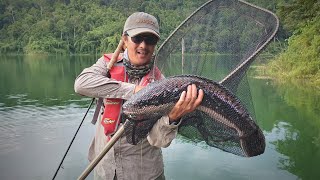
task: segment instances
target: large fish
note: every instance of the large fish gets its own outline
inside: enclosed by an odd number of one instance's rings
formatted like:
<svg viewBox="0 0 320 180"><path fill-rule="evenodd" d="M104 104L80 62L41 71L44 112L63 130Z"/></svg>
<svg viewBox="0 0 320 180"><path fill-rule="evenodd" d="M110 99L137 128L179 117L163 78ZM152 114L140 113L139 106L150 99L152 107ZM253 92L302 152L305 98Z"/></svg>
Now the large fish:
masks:
<svg viewBox="0 0 320 180"><path fill-rule="evenodd" d="M197 111L200 111L210 118L210 123L218 126L211 126L216 128L210 129L211 124L206 124L210 128L206 131L215 131L213 134L218 137L228 137L217 142L218 145L212 145L221 149L241 156L245 156L249 157L258 155L263 153L265 149L265 139L263 133L249 113L241 103L239 99L227 89L220 84L206 78L192 75L182 75L178 76L174 76L161 80L152 83L137 93L124 103L123 108L123 113L133 121L141 121L149 119L157 119L169 113L180 97L181 93L186 90L188 85L193 84L204 91L204 97L202 103L197 107ZM234 150L233 146L238 146L239 150ZM210 137L205 137L207 144ZM221 146L222 141L227 142Z"/></svg>

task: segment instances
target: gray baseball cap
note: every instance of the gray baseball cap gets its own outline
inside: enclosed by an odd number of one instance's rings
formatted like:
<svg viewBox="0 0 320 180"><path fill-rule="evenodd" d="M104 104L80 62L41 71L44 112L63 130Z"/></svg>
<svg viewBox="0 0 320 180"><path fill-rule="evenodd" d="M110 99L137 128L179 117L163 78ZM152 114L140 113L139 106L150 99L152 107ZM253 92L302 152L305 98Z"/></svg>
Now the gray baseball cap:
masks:
<svg viewBox="0 0 320 180"><path fill-rule="evenodd" d="M129 36L133 37L134 36L143 33L151 33L155 35L159 38L160 38L159 27L157 19L153 16L147 13L141 12L135 12L127 18L127 19L124 26L123 32L127 32Z"/></svg>

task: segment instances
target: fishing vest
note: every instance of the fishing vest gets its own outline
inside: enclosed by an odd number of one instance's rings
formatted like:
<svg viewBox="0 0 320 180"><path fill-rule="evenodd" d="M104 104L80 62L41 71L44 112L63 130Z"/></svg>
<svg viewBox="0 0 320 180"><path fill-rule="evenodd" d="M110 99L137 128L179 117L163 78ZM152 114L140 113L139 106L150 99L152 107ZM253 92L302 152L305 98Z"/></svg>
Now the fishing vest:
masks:
<svg viewBox="0 0 320 180"><path fill-rule="evenodd" d="M111 135L115 133L121 121L121 110L124 99L114 98L105 98L104 101L104 111L102 115L102 118L101 123L104 128L104 132L106 136L107 136ZM128 77L125 70L125 67L121 61L122 59L122 54L120 54L117 61L114 65L110 70L111 78L117 80L117 81L128 82ZM141 86L145 86L154 81L154 80L158 80L162 78L162 75L160 71L156 66L152 70L143 77L142 78L139 84ZM104 60L108 62L111 60L112 54L104 54Z"/></svg>

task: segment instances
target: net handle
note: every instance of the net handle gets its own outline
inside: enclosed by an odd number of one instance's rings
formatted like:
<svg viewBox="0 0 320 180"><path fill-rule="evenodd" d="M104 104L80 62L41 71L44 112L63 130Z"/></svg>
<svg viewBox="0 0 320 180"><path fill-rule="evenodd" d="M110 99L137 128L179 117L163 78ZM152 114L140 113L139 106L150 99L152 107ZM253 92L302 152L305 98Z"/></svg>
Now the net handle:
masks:
<svg viewBox="0 0 320 180"><path fill-rule="evenodd" d="M122 135L124 132L124 125L122 125L112 137L109 141L105 146L103 150L96 156L82 173L78 178L78 180L84 180L90 173L94 168L101 160L105 155L113 146L119 139Z"/></svg>
<svg viewBox="0 0 320 180"><path fill-rule="evenodd" d="M110 76L110 71L113 66L117 61L118 57L120 53L123 48L124 44L123 40L121 39L119 42L119 43L111 58L111 59L108 64L107 67L107 75L110 79L111 74Z"/></svg>

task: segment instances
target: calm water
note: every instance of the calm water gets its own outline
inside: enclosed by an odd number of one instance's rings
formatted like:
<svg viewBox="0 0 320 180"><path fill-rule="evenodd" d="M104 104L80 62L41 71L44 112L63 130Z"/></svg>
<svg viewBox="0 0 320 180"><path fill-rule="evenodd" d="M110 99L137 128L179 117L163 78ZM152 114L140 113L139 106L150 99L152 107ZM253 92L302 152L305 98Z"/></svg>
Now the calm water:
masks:
<svg viewBox="0 0 320 180"><path fill-rule="evenodd" d="M76 57L0 56L0 180L36 180L51 179L63 156L91 100L90 98L78 96L73 91L74 79L81 70L95 62L96 57L86 56ZM195 145L180 137L174 140L170 147L163 149L165 164L165 175L168 180L219 179L302 179L307 180L320 178L320 96L318 92L307 87L302 88L293 84L287 86L277 87L269 80L259 80L251 78L249 82L254 102L257 120L265 135L267 143L266 152L258 157L248 158L243 158L200 144ZM88 147L94 132L94 126L90 124L93 110L92 108L84 123L56 179L76 179L87 166L86 156Z"/></svg>

